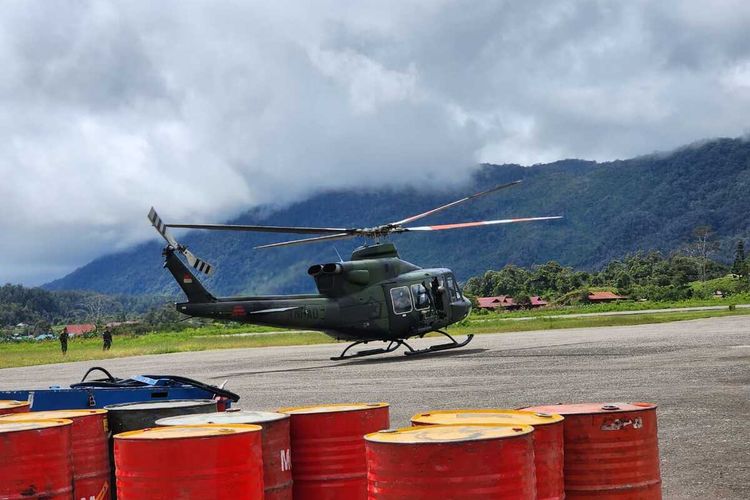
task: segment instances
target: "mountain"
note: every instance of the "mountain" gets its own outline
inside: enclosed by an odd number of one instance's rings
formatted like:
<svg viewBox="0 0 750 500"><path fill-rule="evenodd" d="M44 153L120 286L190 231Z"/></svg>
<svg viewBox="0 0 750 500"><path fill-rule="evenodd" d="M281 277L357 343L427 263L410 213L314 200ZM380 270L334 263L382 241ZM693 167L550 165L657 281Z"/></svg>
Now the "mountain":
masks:
<svg viewBox="0 0 750 500"><path fill-rule="evenodd" d="M693 230L700 225L712 226L715 242L721 246L717 256L731 261L736 239L747 237L750 226L750 142L743 139L719 139L685 147L672 152L602 163L579 160L565 160L526 168L518 165L483 165L473 177L470 185L455 186L445 191L409 188L401 190L356 190L325 192L282 209L253 209L229 223L250 224L359 227L398 220L497 184L522 179L523 184L418 221L417 225L529 216L564 215L564 220L393 236L402 258L424 267L451 267L461 280L510 263L526 266L553 260L575 268L592 269L637 250L658 250L669 252L694 242ZM315 289L305 270L312 264L338 261L333 243L325 243L269 250L252 250L257 244L284 240L278 235L197 231L179 237L193 252L217 266L217 273L205 282L217 294L306 292ZM161 243L149 242L124 252L101 257L44 287L53 290L92 290L114 294L180 294L169 273L162 268ZM334 242L344 259L359 241Z"/></svg>

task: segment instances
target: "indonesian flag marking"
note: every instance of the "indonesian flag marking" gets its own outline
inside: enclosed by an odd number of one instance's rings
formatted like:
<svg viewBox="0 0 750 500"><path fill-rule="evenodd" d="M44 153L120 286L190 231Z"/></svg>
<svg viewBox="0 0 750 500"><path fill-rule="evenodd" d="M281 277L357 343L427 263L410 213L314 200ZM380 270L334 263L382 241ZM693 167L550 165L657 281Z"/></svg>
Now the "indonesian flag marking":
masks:
<svg viewBox="0 0 750 500"><path fill-rule="evenodd" d="M191 276L192 275L186 274L183 277L183 283L185 284L189 284L193 283L193 280Z"/></svg>

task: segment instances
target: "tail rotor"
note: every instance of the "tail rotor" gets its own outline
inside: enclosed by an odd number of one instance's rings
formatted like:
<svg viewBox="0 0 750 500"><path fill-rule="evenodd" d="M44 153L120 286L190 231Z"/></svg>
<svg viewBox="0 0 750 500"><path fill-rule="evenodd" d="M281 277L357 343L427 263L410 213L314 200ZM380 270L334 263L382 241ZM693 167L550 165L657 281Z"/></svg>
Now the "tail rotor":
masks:
<svg viewBox="0 0 750 500"><path fill-rule="evenodd" d="M167 229L167 226L158 215L152 206L148 215L148 219L157 231L165 240L168 244L172 248L185 256L190 266L199 271L209 276L213 274L215 268L210 264L189 251L187 247L177 242L177 241Z"/></svg>

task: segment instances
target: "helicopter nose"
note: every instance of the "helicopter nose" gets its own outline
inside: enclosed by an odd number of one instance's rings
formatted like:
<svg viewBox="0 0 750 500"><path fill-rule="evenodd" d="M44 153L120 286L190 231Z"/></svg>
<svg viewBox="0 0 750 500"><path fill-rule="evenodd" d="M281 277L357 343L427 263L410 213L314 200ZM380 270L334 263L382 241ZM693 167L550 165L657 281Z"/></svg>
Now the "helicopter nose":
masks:
<svg viewBox="0 0 750 500"><path fill-rule="evenodd" d="M467 299L463 298L459 301L453 302L451 305L452 319L455 321L459 321L467 317L471 310L471 302Z"/></svg>

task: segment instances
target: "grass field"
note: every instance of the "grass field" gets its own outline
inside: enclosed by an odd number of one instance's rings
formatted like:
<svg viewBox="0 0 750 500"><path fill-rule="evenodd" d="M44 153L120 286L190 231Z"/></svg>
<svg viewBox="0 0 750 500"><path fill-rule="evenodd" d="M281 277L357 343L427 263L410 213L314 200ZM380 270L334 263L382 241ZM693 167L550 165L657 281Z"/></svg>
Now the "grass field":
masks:
<svg viewBox="0 0 750 500"><path fill-rule="evenodd" d="M67 356L62 356L59 343L55 341L4 343L0 344L0 368L78 361L88 361L130 356L204 350L331 343L336 342L325 334L314 332L282 331L251 325L223 325L219 324L173 332L161 332L135 336L115 335L112 351L103 352L100 338L80 339L70 339ZM550 318L540 314L526 321L507 321L507 314L476 315L450 328L449 332L454 335L513 332L539 330L647 324L731 315L749 315L750 309L740 309L733 311L727 309L719 311L670 312L650 314L637 314L626 316L600 316L565 318Z"/></svg>

